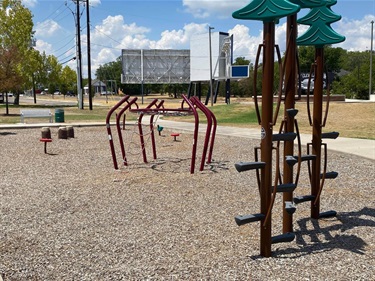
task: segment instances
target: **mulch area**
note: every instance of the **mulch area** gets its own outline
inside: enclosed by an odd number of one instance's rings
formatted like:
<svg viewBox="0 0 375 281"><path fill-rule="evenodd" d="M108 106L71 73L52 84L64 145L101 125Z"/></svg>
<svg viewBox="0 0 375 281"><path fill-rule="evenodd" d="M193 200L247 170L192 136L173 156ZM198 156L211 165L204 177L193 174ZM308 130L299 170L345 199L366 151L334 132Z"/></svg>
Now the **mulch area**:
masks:
<svg viewBox="0 0 375 281"><path fill-rule="evenodd" d="M338 216L334 218L315 220L310 218L310 202L298 205L293 221L296 238L293 242L272 245L273 258L262 258L259 254L259 222L239 227L234 222L234 216L259 212L259 195L254 171L238 173L233 166L237 161L254 161L253 148L259 144L256 140L220 136L216 139L212 165L204 165L204 170L199 172L204 136L199 135L195 174L190 173L192 141L192 133L180 132L176 142L170 134L174 132L166 129L156 136L158 158L153 161L148 136L147 149L148 163L144 163L139 146L139 137L131 127L125 131L126 147L129 166L123 166L116 134L113 135L120 170L114 171L106 127L75 127L75 137L65 140L57 139L57 128L51 128L53 141L49 144L45 155L40 138L40 129L0 130L1 147L0 234L0 276L5 280L286 280L372 280L375 263L375 232L374 161L347 154L329 152L328 169L340 173L336 180L327 180L321 199L321 211L336 210ZM282 232L282 196L278 194L272 214L273 236ZM304 166L295 195L309 194L308 167Z"/></svg>

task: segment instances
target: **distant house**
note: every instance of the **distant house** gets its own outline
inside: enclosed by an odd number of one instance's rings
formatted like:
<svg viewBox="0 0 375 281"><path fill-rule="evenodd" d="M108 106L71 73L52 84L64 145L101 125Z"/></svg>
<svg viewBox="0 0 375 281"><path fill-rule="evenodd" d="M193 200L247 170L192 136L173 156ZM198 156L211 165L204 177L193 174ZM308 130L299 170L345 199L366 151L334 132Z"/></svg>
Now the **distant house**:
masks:
<svg viewBox="0 0 375 281"><path fill-rule="evenodd" d="M97 79L94 80L93 79L91 85L95 94L100 94L107 91L107 87L105 83ZM87 96L88 93L88 84L84 87L84 91Z"/></svg>

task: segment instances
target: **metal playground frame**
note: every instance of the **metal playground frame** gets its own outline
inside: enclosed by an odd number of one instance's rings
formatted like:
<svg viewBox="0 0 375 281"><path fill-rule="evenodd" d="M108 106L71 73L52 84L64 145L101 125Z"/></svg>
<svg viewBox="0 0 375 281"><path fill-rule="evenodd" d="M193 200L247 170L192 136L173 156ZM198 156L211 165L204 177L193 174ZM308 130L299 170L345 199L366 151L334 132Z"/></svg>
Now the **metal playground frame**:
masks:
<svg viewBox="0 0 375 281"><path fill-rule="evenodd" d="M153 159L157 159L155 136L155 121L154 116L158 114L175 114L179 113L192 114L194 117L194 125L193 142L191 158L190 173L194 174L198 140L199 122L198 110L202 111L207 120L204 143L199 171L203 171L206 159L207 163L211 163L216 133L217 123L215 115L196 97L191 97L190 99L183 95L180 108L168 108L164 107L164 100L155 99L144 108L140 108L137 102L137 96L131 99L128 94L109 110L106 119L106 126L110 147L114 167L117 171L119 168L116 155L111 126L111 120L115 112L115 127L117 131L122 158L124 166L129 165L126 155L124 140L122 132L125 128L126 111L136 113L139 115L135 125L137 126L140 139L140 148L143 158L143 163L148 163L143 130L142 125L143 118L146 114L150 116L149 121ZM123 125L121 128L121 119L123 116Z"/></svg>

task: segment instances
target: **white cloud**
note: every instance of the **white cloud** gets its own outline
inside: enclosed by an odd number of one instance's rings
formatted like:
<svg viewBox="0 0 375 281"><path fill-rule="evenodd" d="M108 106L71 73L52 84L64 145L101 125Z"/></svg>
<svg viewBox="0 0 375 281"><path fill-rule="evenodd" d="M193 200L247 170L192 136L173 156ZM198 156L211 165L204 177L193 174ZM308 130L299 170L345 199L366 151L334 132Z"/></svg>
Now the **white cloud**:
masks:
<svg viewBox="0 0 375 281"><path fill-rule="evenodd" d="M38 2L38 0L22 0L22 2L26 7L31 8L36 6Z"/></svg>
<svg viewBox="0 0 375 281"><path fill-rule="evenodd" d="M275 29L275 44L277 44L278 45L282 56L284 51L286 50L286 29L287 25L286 23L282 23L282 24L276 26Z"/></svg>
<svg viewBox="0 0 375 281"><path fill-rule="evenodd" d="M101 0L90 0L89 2L89 6L92 7L96 7L100 5L101 5Z"/></svg>
<svg viewBox="0 0 375 281"><path fill-rule="evenodd" d="M233 38L234 40L233 45L234 58L240 57L244 57L251 60L252 63L254 63L257 51L259 45L262 41L262 33L255 37L250 35L250 31L249 27L241 24L237 24L234 28L228 31L229 34L233 34Z"/></svg>
<svg viewBox="0 0 375 281"><path fill-rule="evenodd" d="M251 31L246 25L237 24L234 28L228 31L228 33L233 34L234 40L233 44L234 48L233 53L234 59L238 57L244 57L254 63L256 59L256 55L258 51L259 46L263 41L263 30ZM282 56L286 48L286 23L275 26L275 42L279 47ZM250 36L251 32L253 34L257 34L257 36ZM260 57L260 61L262 60Z"/></svg>
<svg viewBox="0 0 375 281"><path fill-rule="evenodd" d="M53 51L52 45L49 43L45 41L38 39L36 42L36 44L35 49L41 52L42 53L44 52L48 55L52 53Z"/></svg>
<svg viewBox="0 0 375 281"><path fill-rule="evenodd" d="M191 24L186 24L184 27L185 32L190 36L194 34L199 34L206 33L208 30L208 24L203 24L189 23Z"/></svg>
<svg viewBox="0 0 375 281"><path fill-rule="evenodd" d="M113 50L106 48L104 48L100 50L100 51L97 55L94 61L96 65L97 64L100 65L111 61L115 61L117 59L118 55L116 55L111 51Z"/></svg>
<svg viewBox="0 0 375 281"><path fill-rule="evenodd" d="M185 6L185 11L192 14L195 18L207 18L213 15L219 17L223 17L227 18L231 16L228 13L228 11L234 11L241 8L250 2L247 0L230 1L220 0L182 0L184 8Z"/></svg>
<svg viewBox="0 0 375 281"><path fill-rule="evenodd" d="M191 23L184 26L183 29L169 31L169 30L164 31L161 35L161 39L156 42L151 42L150 48L161 49L178 49L189 48L190 39L193 34L201 34L207 32L207 24L201 24Z"/></svg>
<svg viewBox="0 0 375 281"><path fill-rule="evenodd" d="M340 34L345 36L346 40L342 43L335 45L338 47L351 51L361 51L370 50L371 45L371 21L375 19L375 15L366 15L360 20L351 20L347 18L344 18L340 21L332 25L333 29Z"/></svg>
<svg viewBox="0 0 375 281"><path fill-rule="evenodd" d="M121 49L130 48L147 48L150 42L145 36L149 31L149 29L138 25L135 23L125 24L124 19L122 15L115 16L109 16L93 28L90 33L91 51L91 61L93 74L100 65L116 60L121 54ZM87 40L86 34L81 36L82 40L82 50L87 48L86 44ZM87 62L87 52L82 51L82 61ZM83 76L87 75L87 66L83 65Z"/></svg>
<svg viewBox="0 0 375 281"><path fill-rule="evenodd" d="M121 42L122 43L118 45L118 49L144 49L149 48L150 42L150 40L146 38L143 34L138 34L140 35L128 35L123 38Z"/></svg>
<svg viewBox="0 0 375 281"><path fill-rule="evenodd" d="M101 24L97 25L91 33L91 41L94 43L98 43L107 45L114 46L118 45L124 38L129 36L133 38L140 35L143 36L150 31L149 29L144 27L139 26L134 23L129 24L125 24L123 16L118 15L116 16L109 16L103 20Z"/></svg>
<svg viewBox="0 0 375 281"><path fill-rule="evenodd" d="M60 25L56 22L52 20L49 19L43 22L38 22L35 26L35 36L37 37L44 38L51 37L58 34L62 29Z"/></svg>

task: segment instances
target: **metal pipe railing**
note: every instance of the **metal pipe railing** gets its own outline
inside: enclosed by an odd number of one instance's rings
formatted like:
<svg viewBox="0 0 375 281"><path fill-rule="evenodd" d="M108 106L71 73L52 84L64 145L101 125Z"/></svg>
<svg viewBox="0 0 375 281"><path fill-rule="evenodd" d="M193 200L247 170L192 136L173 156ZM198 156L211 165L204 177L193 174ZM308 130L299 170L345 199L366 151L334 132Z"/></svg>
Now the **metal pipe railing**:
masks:
<svg viewBox="0 0 375 281"><path fill-rule="evenodd" d="M107 114L106 119L106 127L109 141L112 158L114 166L114 167L117 171L118 168L117 159L116 160L115 150L113 142L113 139L110 124L110 120L113 113L124 103L128 100L130 96L128 95L127 95L122 99L112 108L110 110Z"/></svg>

